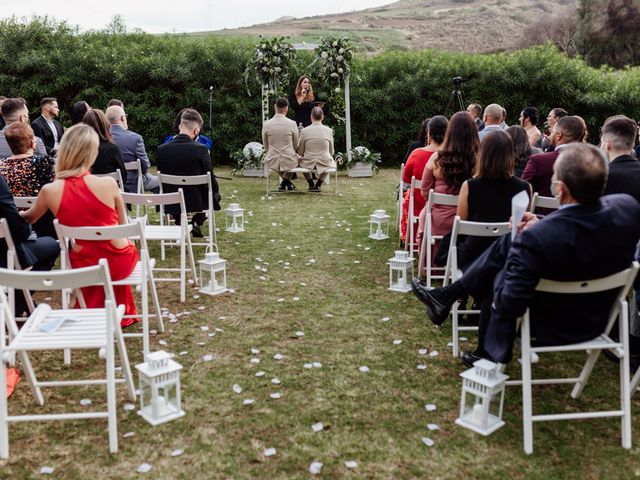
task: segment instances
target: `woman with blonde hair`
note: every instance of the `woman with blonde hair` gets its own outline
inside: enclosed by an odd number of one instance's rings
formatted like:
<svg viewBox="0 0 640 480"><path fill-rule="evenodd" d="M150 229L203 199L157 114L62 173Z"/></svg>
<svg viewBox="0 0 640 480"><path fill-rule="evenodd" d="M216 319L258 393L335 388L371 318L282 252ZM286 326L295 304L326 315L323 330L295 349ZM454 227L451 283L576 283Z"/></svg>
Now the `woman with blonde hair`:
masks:
<svg viewBox="0 0 640 480"><path fill-rule="evenodd" d="M61 224L74 227L89 226L111 226L127 223L124 204L115 180L109 177L97 177L89 173L98 153L99 137L92 127L84 124L78 124L67 130L61 140L57 159L55 181L42 187L35 203L30 209L20 213L30 223L35 223L48 209L58 218ZM116 239L109 241L77 241L70 253L70 261L73 268L79 268L98 264L99 259L105 258L109 264L112 280L119 280L125 278L131 274L139 258L138 251L129 239ZM117 303L125 305L125 315L135 315L136 309L130 286L115 286L114 291ZM82 289L87 308L99 308L104 306L104 293L102 287L87 287ZM122 320L122 326L128 326L136 321L133 319Z"/></svg>
<svg viewBox="0 0 640 480"><path fill-rule="evenodd" d="M318 101L318 99L314 92L310 78L306 73L298 78L294 93L289 99L290 106L294 113L297 126L307 127L312 123L311 116L312 109L316 106L322 107L324 104Z"/></svg>

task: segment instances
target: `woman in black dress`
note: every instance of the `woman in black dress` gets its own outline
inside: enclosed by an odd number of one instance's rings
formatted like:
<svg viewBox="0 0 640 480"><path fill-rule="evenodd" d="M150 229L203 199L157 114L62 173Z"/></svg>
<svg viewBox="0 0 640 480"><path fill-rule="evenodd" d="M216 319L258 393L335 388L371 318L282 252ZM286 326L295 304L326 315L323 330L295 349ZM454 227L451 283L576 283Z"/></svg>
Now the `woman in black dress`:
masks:
<svg viewBox="0 0 640 480"><path fill-rule="evenodd" d="M513 142L510 136L503 131L496 131L487 135L481 143L480 150L474 177L464 182L460 191L457 210L457 214L463 220L479 222L508 222L511 216L511 199L524 189L531 199L532 191L529 183L514 176L514 166L515 158ZM463 270L490 246L496 238L490 237L467 237L458 241L458 264Z"/></svg>
<svg viewBox="0 0 640 480"><path fill-rule="evenodd" d="M306 127L311 124L311 110L316 106L323 106L314 93L309 76L305 74L298 79L294 93L289 99L290 108L293 110L295 118L294 119L298 126Z"/></svg>
<svg viewBox="0 0 640 480"><path fill-rule="evenodd" d="M100 109L93 109L86 112L83 118L83 123L89 125L97 132L99 139L98 155L91 169L91 174L102 174L114 172L119 169L124 183L122 184L126 184L127 174L119 147L113 142L108 121L105 114Z"/></svg>

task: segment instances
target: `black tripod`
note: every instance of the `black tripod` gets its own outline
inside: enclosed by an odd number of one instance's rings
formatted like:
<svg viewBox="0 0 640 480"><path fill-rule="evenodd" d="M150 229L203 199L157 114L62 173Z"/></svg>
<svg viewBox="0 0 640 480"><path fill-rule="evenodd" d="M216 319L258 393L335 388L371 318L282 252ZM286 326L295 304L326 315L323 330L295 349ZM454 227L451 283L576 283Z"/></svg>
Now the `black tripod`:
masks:
<svg viewBox="0 0 640 480"><path fill-rule="evenodd" d="M212 142L213 140L213 135L212 118L213 100L212 95L213 97L213 86L209 86L209 96L208 100L209 110L209 116L208 120L209 124L209 135ZM210 149L210 154L213 165L213 148Z"/></svg>
<svg viewBox="0 0 640 480"><path fill-rule="evenodd" d="M452 107L457 107L457 111L466 111L465 103L462 92L460 83L454 83L454 89L452 92L444 112L446 116L449 116Z"/></svg>

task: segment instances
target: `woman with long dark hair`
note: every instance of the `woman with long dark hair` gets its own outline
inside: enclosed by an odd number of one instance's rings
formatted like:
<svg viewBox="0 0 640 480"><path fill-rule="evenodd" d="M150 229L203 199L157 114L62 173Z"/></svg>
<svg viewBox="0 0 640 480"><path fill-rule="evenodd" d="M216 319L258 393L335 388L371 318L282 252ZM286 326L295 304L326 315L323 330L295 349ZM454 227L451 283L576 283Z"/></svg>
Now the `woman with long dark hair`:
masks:
<svg viewBox="0 0 640 480"><path fill-rule="evenodd" d="M504 131L513 139L515 158L514 171L514 175L519 178L521 177L525 167L531 155L542 153L541 149L531 147L529 141L527 133L525 129L519 126L511 126Z"/></svg>
<svg viewBox="0 0 640 480"><path fill-rule="evenodd" d="M458 112L452 116L448 124L441 149L430 157L424 169L422 180L421 194L426 201L432 188L437 193L458 195L462 184L473 175L479 143L476 123L468 112ZM436 205L432 210L432 235L446 235L451 231L456 212L456 208L452 206ZM419 217L418 241L420 246L425 226L426 212L424 208Z"/></svg>
<svg viewBox="0 0 640 480"><path fill-rule="evenodd" d="M102 174L114 172L120 170L123 182L126 183L127 177L127 173L121 153L120 148L114 143L106 115L100 109L94 109L86 112L83 118L83 123L93 128L98 135L99 139L98 155L90 170L92 174Z"/></svg>
<svg viewBox="0 0 640 480"><path fill-rule="evenodd" d="M290 108L293 110L295 118L296 125L306 127L312 123L311 118L311 112L314 106L323 106L314 92L309 75L303 74L297 81L294 93L289 99Z"/></svg>

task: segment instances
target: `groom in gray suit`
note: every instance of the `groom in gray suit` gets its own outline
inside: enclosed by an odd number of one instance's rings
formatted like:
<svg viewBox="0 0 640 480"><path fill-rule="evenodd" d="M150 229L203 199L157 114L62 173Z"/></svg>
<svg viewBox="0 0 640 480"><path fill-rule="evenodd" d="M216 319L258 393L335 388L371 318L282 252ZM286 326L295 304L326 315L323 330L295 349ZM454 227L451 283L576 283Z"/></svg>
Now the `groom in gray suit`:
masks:
<svg viewBox="0 0 640 480"><path fill-rule="evenodd" d="M145 191L151 191L158 194L159 188L159 182L157 177L147 172L150 165L142 136L128 129L127 116L124 110L121 106L114 105L107 108L106 113L107 118L111 126L111 131L114 141L120 149L124 163L133 162L140 158L143 180L143 186ZM133 193L137 193L137 175L129 171L126 182L125 191Z"/></svg>

